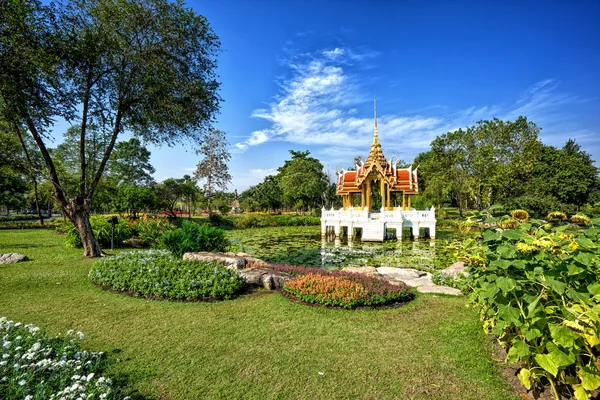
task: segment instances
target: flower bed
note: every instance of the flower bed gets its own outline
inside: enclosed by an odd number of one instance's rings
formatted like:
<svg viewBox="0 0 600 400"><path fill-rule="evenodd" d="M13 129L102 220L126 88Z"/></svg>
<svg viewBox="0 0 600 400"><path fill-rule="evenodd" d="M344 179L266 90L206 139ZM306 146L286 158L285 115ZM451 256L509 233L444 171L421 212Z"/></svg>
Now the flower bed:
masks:
<svg viewBox="0 0 600 400"><path fill-rule="evenodd" d="M121 253L113 257L102 259L92 266L89 275L93 282L105 288L116 291L128 293L138 297L182 300L230 299L244 289L245 283L237 273L215 263L196 261L186 261L174 258L169 252L160 250Z"/></svg>
<svg viewBox="0 0 600 400"><path fill-rule="evenodd" d="M78 399L87 398L112 400L122 397L109 378L101 377L99 370L103 353L80 351L76 339L83 339L83 334L69 331L65 337L50 338L40 332L38 327L11 322L5 317L0 317L1 350L0 367L0 399L24 399L29 400L40 399Z"/></svg>
<svg viewBox="0 0 600 400"><path fill-rule="evenodd" d="M270 267L277 271L288 273L299 277L287 282L283 288L286 292L303 301L309 303L340 307L350 309L358 307L376 307L394 303L411 301L414 297L414 290L403 284L395 285L380 277L346 272L338 270L329 271L317 268L298 267L286 265L277 265Z"/></svg>

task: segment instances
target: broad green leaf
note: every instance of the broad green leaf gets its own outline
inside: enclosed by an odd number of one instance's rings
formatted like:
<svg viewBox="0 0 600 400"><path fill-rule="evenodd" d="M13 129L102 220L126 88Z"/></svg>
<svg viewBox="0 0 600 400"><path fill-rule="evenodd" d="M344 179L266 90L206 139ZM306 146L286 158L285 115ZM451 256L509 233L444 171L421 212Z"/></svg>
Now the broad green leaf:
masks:
<svg viewBox="0 0 600 400"><path fill-rule="evenodd" d="M580 367L578 372L581 380L582 385L585 389L590 390L595 390L600 387L600 375L595 367Z"/></svg>
<svg viewBox="0 0 600 400"><path fill-rule="evenodd" d="M507 229L503 231L502 232L502 236L507 239L512 240L518 240L523 236L523 232L519 230Z"/></svg>
<svg viewBox="0 0 600 400"><path fill-rule="evenodd" d="M572 263L568 265L568 275L570 276L577 275L586 270Z"/></svg>
<svg viewBox="0 0 600 400"><path fill-rule="evenodd" d="M552 360L555 365L560 368L562 367L566 367L574 363L576 358L574 354L565 352L559 348L556 344L550 342L546 344L546 349L549 351L548 355Z"/></svg>
<svg viewBox="0 0 600 400"><path fill-rule="evenodd" d="M561 232L564 231L569 228L568 225L563 225L553 228L553 231L557 232Z"/></svg>
<svg viewBox="0 0 600 400"><path fill-rule="evenodd" d="M535 355L535 360L541 368L542 368L551 374L552 374L555 378L558 372L558 368L557 366L552 359L548 354L539 354Z"/></svg>
<svg viewBox="0 0 600 400"><path fill-rule="evenodd" d="M588 284L587 288L590 294L595 295L600 295L600 283L593 283L589 285Z"/></svg>
<svg viewBox="0 0 600 400"><path fill-rule="evenodd" d="M498 293L499 289L494 283L489 283L482 287L483 290L481 296L487 299L493 298L497 293Z"/></svg>
<svg viewBox="0 0 600 400"><path fill-rule="evenodd" d="M514 339L513 344L508 353L509 360L514 363L530 355L530 351L529 346L522 340L518 339Z"/></svg>
<svg viewBox="0 0 600 400"><path fill-rule="evenodd" d="M523 223L520 225L520 229L525 232L530 230L532 226L532 224L530 223Z"/></svg>
<svg viewBox="0 0 600 400"><path fill-rule="evenodd" d="M516 283L513 279L506 277L499 277L496 281L497 286L504 292L507 293L515 289L516 287Z"/></svg>
<svg viewBox="0 0 600 400"><path fill-rule="evenodd" d="M483 234L483 241L486 242L497 240L499 239L499 235L498 232L491 230L486 230Z"/></svg>
<svg viewBox="0 0 600 400"><path fill-rule="evenodd" d="M526 264L525 263L524 261L520 260L513 260L512 262L511 260L511 265L515 267L516 268L521 269L525 269Z"/></svg>
<svg viewBox="0 0 600 400"><path fill-rule="evenodd" d="M542 333L539 328L538 328L534 326L530 327L522 327L522 332L526 340L531 341L542 336Z"/></svg>
<svg viewBox="0 0 600 400"><path fill-rule="evenodd" d="M511 264L511 261L503 259L501 259L497 260L491 261L489 266L491 267L495 267L495 269L499 268L504 270L508 268Z"/></svg>
<svg viewBox="0 0 600 400"><path fill-rule="evenodd" d="M574 385L576 386L572 386L574 390L574 398L577 400L588 400L591 398L588 392L580 385Z"/></svg>
<svg viewBox="0 0 600 400"><path fill-rule="evenodd" d="M516 308L509 305L498 306L498 318L506 322L511 323L517 326L521 326L522 324L519 318L520 316L520 311Z"/></svg>
<svg viewBox="0 0 600 400"><path fill-rule="evenodd" d="M514 258L516 254L517 251L515 246L513 245L501 244L503 245L498 246L497 251L498 254L503 258Z"/></svg>
<svg viewBox="0 0 600 400"><path fill-rule="evenodd" d="M531 374L529 369L523 368L518 372L518 377L520 381L527 390L530 390L532 386Z"/></svg>
<svg viewBox="0 0 600 400"><path fill-rule="evenodd" d="M537 311L537 307L541 298L541 295L540 295L532 302L527 306L528 316L528 318L532 318L533 316Z"/></svg>
<svg viewBox="0 0 600 400"><path fill-rule="evenodd" d="M586 266L592 266L596 257L593 253L587 252L581 252L576 255L575 254L574 260Z"/></svg>
<svg viewBox="0 0 600 400"><path fill-rule="evenodd" d="M558 344L566 348L572 347L577 339L579 336L570 329L565 326L556 324L549 324L550 333L553 340Z"/></svg>
<svg viewBox="0 0 600 400"><path fill-rule="evenodd" d="M567 285L565 283L557 281L553 279L547 279L542 283L546 286L550 288L559 294L563 294Z"/></svg>
<svg viewBox="0 0 600 400"><path fill-rule="evenodd" d="M590 249L596 248L597 247L594 243L594 242L587 238L581 238L576 240L576 242L582 247Z"/></svg>

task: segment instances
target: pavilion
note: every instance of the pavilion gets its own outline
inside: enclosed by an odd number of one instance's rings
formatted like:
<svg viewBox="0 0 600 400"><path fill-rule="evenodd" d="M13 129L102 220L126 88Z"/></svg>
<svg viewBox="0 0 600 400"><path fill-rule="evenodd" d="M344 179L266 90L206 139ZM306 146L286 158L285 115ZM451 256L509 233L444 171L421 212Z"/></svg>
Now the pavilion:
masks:
<svg viewBox="0 0 600 400"><path fill-rule="evenodd" d="M362 241L384 241L387 229L391 228L396 230L397 239L401 239L401 232L403 227L410 227L413 236L418 237L420 228L424 228L431 238L435 238L435 227L436 223L434 209L422 211L418 211L411 208L411 196L418 194L418 183L417 168L412 169L412 165L407 168L398 168L399 157L394 163L394 156L388 162L384 155L379 140L375 105L374 116L374 133L373 140L369 154L365 162L359 161L361 165L355 164L355 169L351 171L342 170L338 172L336 188L337 194L343 197L343 207L339 210L322 210L321 226L323 238L329 227L333 229L338 239L342 228L346 229L349 241L353 238L355 228L362 230ZM377 185L381 199L381 208L373 211L374 192ZM401 205L393 207L392 197L401 194ZM360 208L352 205L357 202L360 195Z"/></svg>

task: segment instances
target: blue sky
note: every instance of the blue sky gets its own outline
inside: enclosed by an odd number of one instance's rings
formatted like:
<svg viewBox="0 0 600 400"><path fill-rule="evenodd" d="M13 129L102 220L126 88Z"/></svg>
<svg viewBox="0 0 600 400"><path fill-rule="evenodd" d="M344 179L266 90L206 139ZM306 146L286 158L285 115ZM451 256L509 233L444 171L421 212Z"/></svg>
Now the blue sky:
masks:
<svg viewBox="0 0 600 400"><path fill-rule="evenodd" d="M420 152L427 150L432 139L450 130L471 125L474 121L496 117L510 120L522 114L542 127L541 138L545 144L562 146L568 138L573 138L598 161L600 154L600 1L503 2L310 0L204 0L187 3L198 13L206 16L222 42L218 71L223 101L217 127L228 133L232 158L229 169L234 179L230 189L244 190L275 171L289 155L288 150L308 150L326 166L334 170L336 165L350 166L354 157L367 154L372 137L373 94L377 96L379 130L384 152L388 158L394 153L409 162ZM151 150L157 180L190 174L199 159L187 146Z"/></svg>

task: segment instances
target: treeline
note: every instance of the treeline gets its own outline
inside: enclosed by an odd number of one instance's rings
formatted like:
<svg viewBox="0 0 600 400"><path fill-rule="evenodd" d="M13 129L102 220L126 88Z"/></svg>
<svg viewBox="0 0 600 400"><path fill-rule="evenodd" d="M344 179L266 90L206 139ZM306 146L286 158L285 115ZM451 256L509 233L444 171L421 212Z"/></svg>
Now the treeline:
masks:
<svg viewBox="0 0 600 400"><path fill-rule="evenodd" d="M239 199L241 208L247 211L258 211L273 212L281 209L302 211L303 212L320 208L324 206L341 207L341 199L336 195L335 183L331 183L331 177L326 174L320 161L310 156L310 151L298 151L290 150L291 159L285 161L284 165L278 168L278 174L265 177L263 182L251 187L240 194Z"/></svg>
<svg viewBox="0 0 600 400"><path fill-rule="evenodd" d="M97 186L91 205L92 213L126 213L135 218L141 211L163 211L175 217L182 212L193 212L197 207L228 213L236 194L216 190L230 180L226 164L207 173L204 164L205 156L199 163L199 168L193 176L185 175L181 178L169 178L157 184L152 175L156 170L150 163L151 154L136 137L116 144L105 168L105 172ZM35 146L24 136L22 144L14 131L0 121L0 205L7 214L9 210L36 210L45 218L54 209L59 208L53 197L54 187L47 175L41 158ZM76 124L64 133L63 142L54 148L50 148L63 190L68 193L76 193L81 182L90 182L103 156L107 138L102 136L97 130L88 128L92 138L85 142L86 176L82 177L78 143L80 127ZM211 173L211 185L204 184L200 189L199 182ZM206 151L222 150L225 146L221 143ZM212 159L226 160L228 153ZM224 141L222 132L213 135Z"/></svg>
<svg viewBox="0 0 600 400"><path fill-rule="evenodd" d="M467 209L484 209L493 204L500 204L512 209L520 208L525 209L535 216L543 216L554 210L573 213L585 206L589 208L600 201L600 182L597 168L589 153L585 152L574 140L569 139L561 149L543 144L539 138L540 128L534 123L521 116L514 121L503 121L498 119L479 121L475 125L444 134L432 141L430 150L417 156L413 165L419 165L419 184L422 203L432 203L439 207L446 205L458 207L461 214Z"/></svg>

